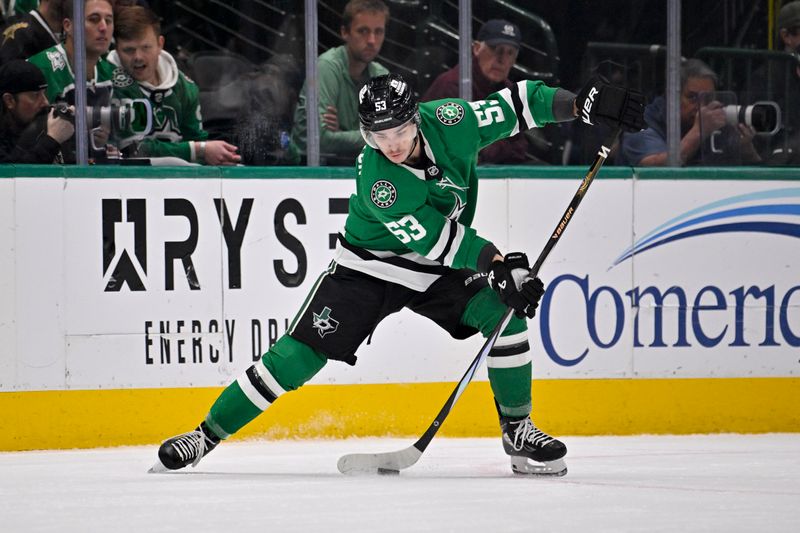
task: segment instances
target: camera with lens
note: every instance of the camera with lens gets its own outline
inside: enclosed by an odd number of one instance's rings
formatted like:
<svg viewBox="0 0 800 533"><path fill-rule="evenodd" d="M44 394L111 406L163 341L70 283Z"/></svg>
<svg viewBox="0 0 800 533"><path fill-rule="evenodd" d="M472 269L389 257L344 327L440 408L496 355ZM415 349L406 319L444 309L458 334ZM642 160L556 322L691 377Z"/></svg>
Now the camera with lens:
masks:
<svg viewBox="0 0 800 533"><path fill-rule="evenodd" d="M152 105L148 99L136 99L127 101L120 105L115 104L104 106L97 105L86 107L86 117L87 129L92 130L102 128L112 132L128 131L143 136L149 134L152 129ZM65 102L58 102L52 105L56 116L67 119L74 123L74 113L70 105Z"/></svg>
<svg viewBox="0 0 800 533"><path fill-rule="evenodd" d="M723 107L725 114L727 124L733 126L740 124L744 124L752 128L756 135L770 136L775 134L780 130L781 124L781 111L777 103L770 101L759 101L749 105L726 105Z"/></svg>
<svg viewBox="0 0 800 533"><path fill-rule="evenodd" d="M69 104L65 102L57 102L51 106L54 111L55 116L74 122L74 114Z"/></svg>

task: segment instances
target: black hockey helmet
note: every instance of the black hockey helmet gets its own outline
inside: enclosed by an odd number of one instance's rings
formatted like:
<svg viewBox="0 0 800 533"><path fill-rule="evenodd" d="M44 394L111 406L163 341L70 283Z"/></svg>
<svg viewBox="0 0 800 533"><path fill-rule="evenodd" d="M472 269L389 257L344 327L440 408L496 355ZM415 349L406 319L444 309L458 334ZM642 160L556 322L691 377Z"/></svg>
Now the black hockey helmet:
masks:
<svg viewBox="0 0 800 533"><path fill-rule="evenodd" d="M359 93L359 114L361 130L368 143L372 144L368 138L367 132L383 130L399 126L413 119L419 124L419 119L417 101L413 94L409 85L399 74L389 74L375 77L369 80Z"/></svg>

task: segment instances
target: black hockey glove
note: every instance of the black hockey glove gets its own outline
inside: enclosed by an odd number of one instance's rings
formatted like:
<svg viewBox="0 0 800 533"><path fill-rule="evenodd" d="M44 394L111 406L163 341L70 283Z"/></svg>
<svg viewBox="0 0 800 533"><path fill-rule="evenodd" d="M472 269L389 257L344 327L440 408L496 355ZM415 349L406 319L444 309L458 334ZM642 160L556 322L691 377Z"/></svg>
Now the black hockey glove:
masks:
<svg viewBox="0 0 800 533"><path fill-rule="evenodd" d="M618 86L610 85L606 79L599 75L595 75L581 90L576 99L576 104L579 118L588 125L604 124L613 128L619 127L626 132L637 132L645 127L644 112L645 99L641 93Z"/></svg>
<svg viewBox="0 0 800 533"><path fill-rule="evenodd" d="M530 270L527 257L525 253L514 252L506 255L503 261L496 261L491 264L488 277L489 284L499 295L502 302L513 310L518 318L533 318L541 298L544 293L544 287L542 281L538 278L529 278Z"/></svg>

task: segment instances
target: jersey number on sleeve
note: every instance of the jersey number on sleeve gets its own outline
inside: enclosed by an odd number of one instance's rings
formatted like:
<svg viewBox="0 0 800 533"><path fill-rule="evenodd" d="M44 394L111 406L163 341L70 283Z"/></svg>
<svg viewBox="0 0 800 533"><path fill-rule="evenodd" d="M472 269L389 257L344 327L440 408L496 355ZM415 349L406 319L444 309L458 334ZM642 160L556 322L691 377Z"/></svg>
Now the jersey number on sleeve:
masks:
<svg viewBox="0 0 800 533"><path fill-rule="evenodd" d="M425 229L417 220L414 216L407 215L396 221L385 223L386 227L404 244L411 242L411 240L417 241L423 238L427 233Z"/></svg>
<svg viewBox="0 0 800 533"><path fill-rule="evenodd" d="M480 101L471 102L470 105L474 109L478 122L478 127L483 127L491 124L494 122L503 122L505 118L502 108L498 105L496 101L492 101L478 100ZM489 106L484 108L484 106Z"/></svg>

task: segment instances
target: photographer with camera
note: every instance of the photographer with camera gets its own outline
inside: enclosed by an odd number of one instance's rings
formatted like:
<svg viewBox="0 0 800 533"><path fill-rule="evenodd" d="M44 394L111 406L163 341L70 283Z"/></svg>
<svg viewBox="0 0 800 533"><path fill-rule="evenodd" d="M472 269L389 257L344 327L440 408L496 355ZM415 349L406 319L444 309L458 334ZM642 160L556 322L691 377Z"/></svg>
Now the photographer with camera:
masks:
<svg viewBox="0 0 800 533"><path fill-rule="evenodd" d="M0 163L25 163L48 164L61 161L61 144L74 136L74 126L70 121L57 115L49 106L45 93L47 86L46 80L40 70L28 62L16 59L9 62L0 67L0 96L2 100L0 111Z"/></svg>
<svg viewBox="0 0 800 533"><path fill-rule="evenodd" d="M198 86L180 71L174 59L169 53L163 50L164 40L157 15L145 7L134 6L120 9L116 14L115 27L116 49L109 54L108 58L111 63L124 68L124 73L117 71L115 83L114 98L122 104L127 104L138 99L148 99L153 109L153 131L143 138L133 130L120 132L119 148L127 155L142 157L176 157L185 161L216 165L235 165L242 160L237 147L222 140L208 140L208 133L202 128Z"/></svg>
<svg viewBox="0 0 800 533"><path fill-rule="evenodd" d="M703 100L713 95L718 81L716 73L702 61L690 58L684 62L681 68L680 118L681 124L680 160L682 165L703 164L732 164L737 163L754 164L762 161L753 145L754 131L751 124L739 121L738 116L731 116L731 108L716 100ZM646 166L663 166L667 165L666 114L666 96L659 96L645 108L645 120L648 127L641 132L623 135L619 154L616 161L617 165ZM704 143L712 143L712 137L717 137L716 146L708 150L702 150ZM703 152L711 153L709 157L700 159Z"/></svg>

